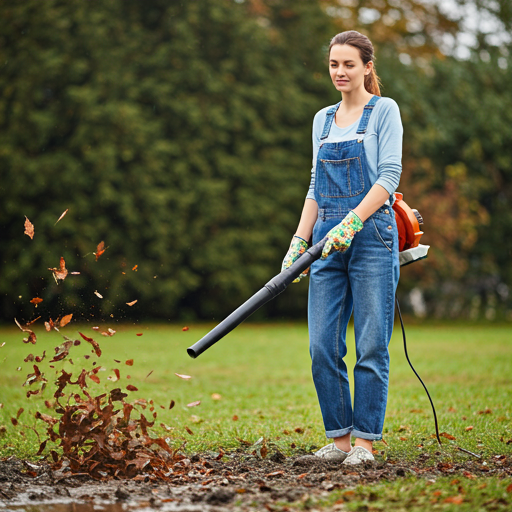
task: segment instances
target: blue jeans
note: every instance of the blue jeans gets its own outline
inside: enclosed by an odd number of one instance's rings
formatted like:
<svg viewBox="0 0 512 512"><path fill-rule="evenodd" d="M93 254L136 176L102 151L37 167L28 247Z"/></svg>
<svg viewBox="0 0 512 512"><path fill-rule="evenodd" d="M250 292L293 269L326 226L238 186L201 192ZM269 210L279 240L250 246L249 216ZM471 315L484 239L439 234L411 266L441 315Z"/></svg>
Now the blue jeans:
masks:
<svg viewBox="0 0 512 512"><path fill-rule="evenodd" d="M372 441L381 439L387 400L389 365L388 345L392 334L394 315L394 299L399 277L398 234L393 209L389 206L383 206L364 222L364 228L355 235L353 242L345 253L334 253L324 260L318 260L311 267L308 316L313 377L321 409L327 438L342 437L351 432L353 436ZM352 405L346 364L343 359L346 354L346 329L353 311L357 361L354 370L354 407ZM313 233L313 240L317 241L342 220L343 216L322 214L321 209Z"/></svg>

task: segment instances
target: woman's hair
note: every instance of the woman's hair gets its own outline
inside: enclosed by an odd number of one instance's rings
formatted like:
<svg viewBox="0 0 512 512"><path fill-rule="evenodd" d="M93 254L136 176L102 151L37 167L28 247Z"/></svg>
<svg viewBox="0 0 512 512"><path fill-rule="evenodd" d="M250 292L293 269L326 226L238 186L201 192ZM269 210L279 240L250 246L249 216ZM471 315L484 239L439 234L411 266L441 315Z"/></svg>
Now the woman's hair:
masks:
<svg viewBox="0 0 512 512"><path fill-rule="evenodd" d="M371 61L375 64L375 59L373 46L368 37L356 31L352 30L340 33L333 37L330 43L329 50L329 55L333 45L342 45L346 44L358 49L360 57L365 66ZM364 84L366 91L375 95L380 96L380 80L375 70L375 65L374 65L370 74L364 76Z"/></svg>

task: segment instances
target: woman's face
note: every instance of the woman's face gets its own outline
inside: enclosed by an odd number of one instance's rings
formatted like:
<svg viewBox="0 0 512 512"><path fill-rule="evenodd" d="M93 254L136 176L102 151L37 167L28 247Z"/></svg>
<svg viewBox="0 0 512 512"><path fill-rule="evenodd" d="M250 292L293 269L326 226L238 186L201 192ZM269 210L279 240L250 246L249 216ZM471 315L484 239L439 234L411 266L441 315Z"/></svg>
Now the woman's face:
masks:
<svg viewBox="0 0 512 512"><path fill-rule="evenodd" d="M364 65L357 48L346 44L341 45L337 44L331 48L329 59L329 68L331 79L336 89L343 93L348 93L362 88L364 91L364 77L371 72L373 65L371 61L366 65Z"/></svg>

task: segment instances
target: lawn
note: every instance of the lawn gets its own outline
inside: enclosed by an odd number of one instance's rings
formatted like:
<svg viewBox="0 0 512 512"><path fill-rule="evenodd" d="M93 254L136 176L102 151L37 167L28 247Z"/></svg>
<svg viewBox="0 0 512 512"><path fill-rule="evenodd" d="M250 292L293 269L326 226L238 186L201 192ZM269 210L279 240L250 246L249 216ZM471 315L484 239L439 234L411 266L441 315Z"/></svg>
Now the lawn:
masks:
<svg viewBox="0 0 512 512"><path fill-rule="evenodd" d="M58 331L47 332L36 322L37 345L22 343L25 334L15 327L0 329L0 413L0 457L14 456L34 459L40 442L28 427L43 423L33 418L37 410L51 414L44 402L53 400L55 373L63 369L77 376L82 368L92 368L94 359L101 365L100 384L88 382L90 393L99 394L115 387L135 386L138 390L129 392L129 399L143 398L153 400L158 414L154 432L166 435L172 445L177 447L186 442L184 449L186 453L229 451L264 438L266 443L287 455L298 455L325 444L322 422L310 373L307 326L301 323L243 324L195 360L189 358L185 349L202 337L214 325L192 324L182 331L182 325L141 324L101 325L102 330L110 327L118 331L111 337L103 337L90 326L71 323ZM412 466L421 454L428 454L433 464L449 461L458 462L478 459L456 448L460 447L482 456L481 461L504 456L512 457L512 337L509 325L406 325L409 356L428 388L436 406L443 445L439 448L433 435L435 431L430 406L423 389L408 365L404 355L400 326L396 326L391 343L391 379L383 442L374 443L380 461L410 460ZM409 478L400 484L382 482L370 493L366 487L359 487L345 500L359 506L367 500L395 500L412 492L416 494L430 484ZM28 354L41 355L44 349L48 357L38 365L50 381L43 394L26 398L27 387L23 384L34 363L23 361ZM49 356L63 340L61 335L82 340L81 345L71 347L68 359L49 368ZM90 357L92 347L81 339L78 331L99 341L103 353L100 358ZM506 489L510 481L492 481L487 490L496 488L495 494L511 494ZM354 341L350 330L348 364L354 363ZM119 369L121 379L115 383L106 378L114 375L113 369ZM11 422L21 407L20 426L14 427ZM482 484L480 476L471 488ZM185 380L176 374L192 376ZM169 410L171 399L177 404ZM132 367L124 363L134 359ZM200 405L186 406L199 400Z"/></svg>

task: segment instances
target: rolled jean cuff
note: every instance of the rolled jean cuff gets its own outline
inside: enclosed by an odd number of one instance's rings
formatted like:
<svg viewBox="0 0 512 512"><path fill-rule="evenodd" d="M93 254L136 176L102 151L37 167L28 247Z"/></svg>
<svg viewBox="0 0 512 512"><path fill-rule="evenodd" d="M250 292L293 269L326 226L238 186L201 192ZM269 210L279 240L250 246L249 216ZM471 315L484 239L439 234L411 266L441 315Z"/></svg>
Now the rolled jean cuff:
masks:
<svg viewBox="0 0 512 512"><path fill-rule="evenodd" d="M342 437L346 435L353 431L353 426L342 429L334 430L330 431L326 431L326 437L331 439L333 438Z"/></svg>
<svg viewBox="0 0 512 512"><path fill-rule="evenodd" d="M363 439L370 441L378 441L382 439L382 434L372 434L364 432L354 429L352 429L352 437Z"/></svg>

